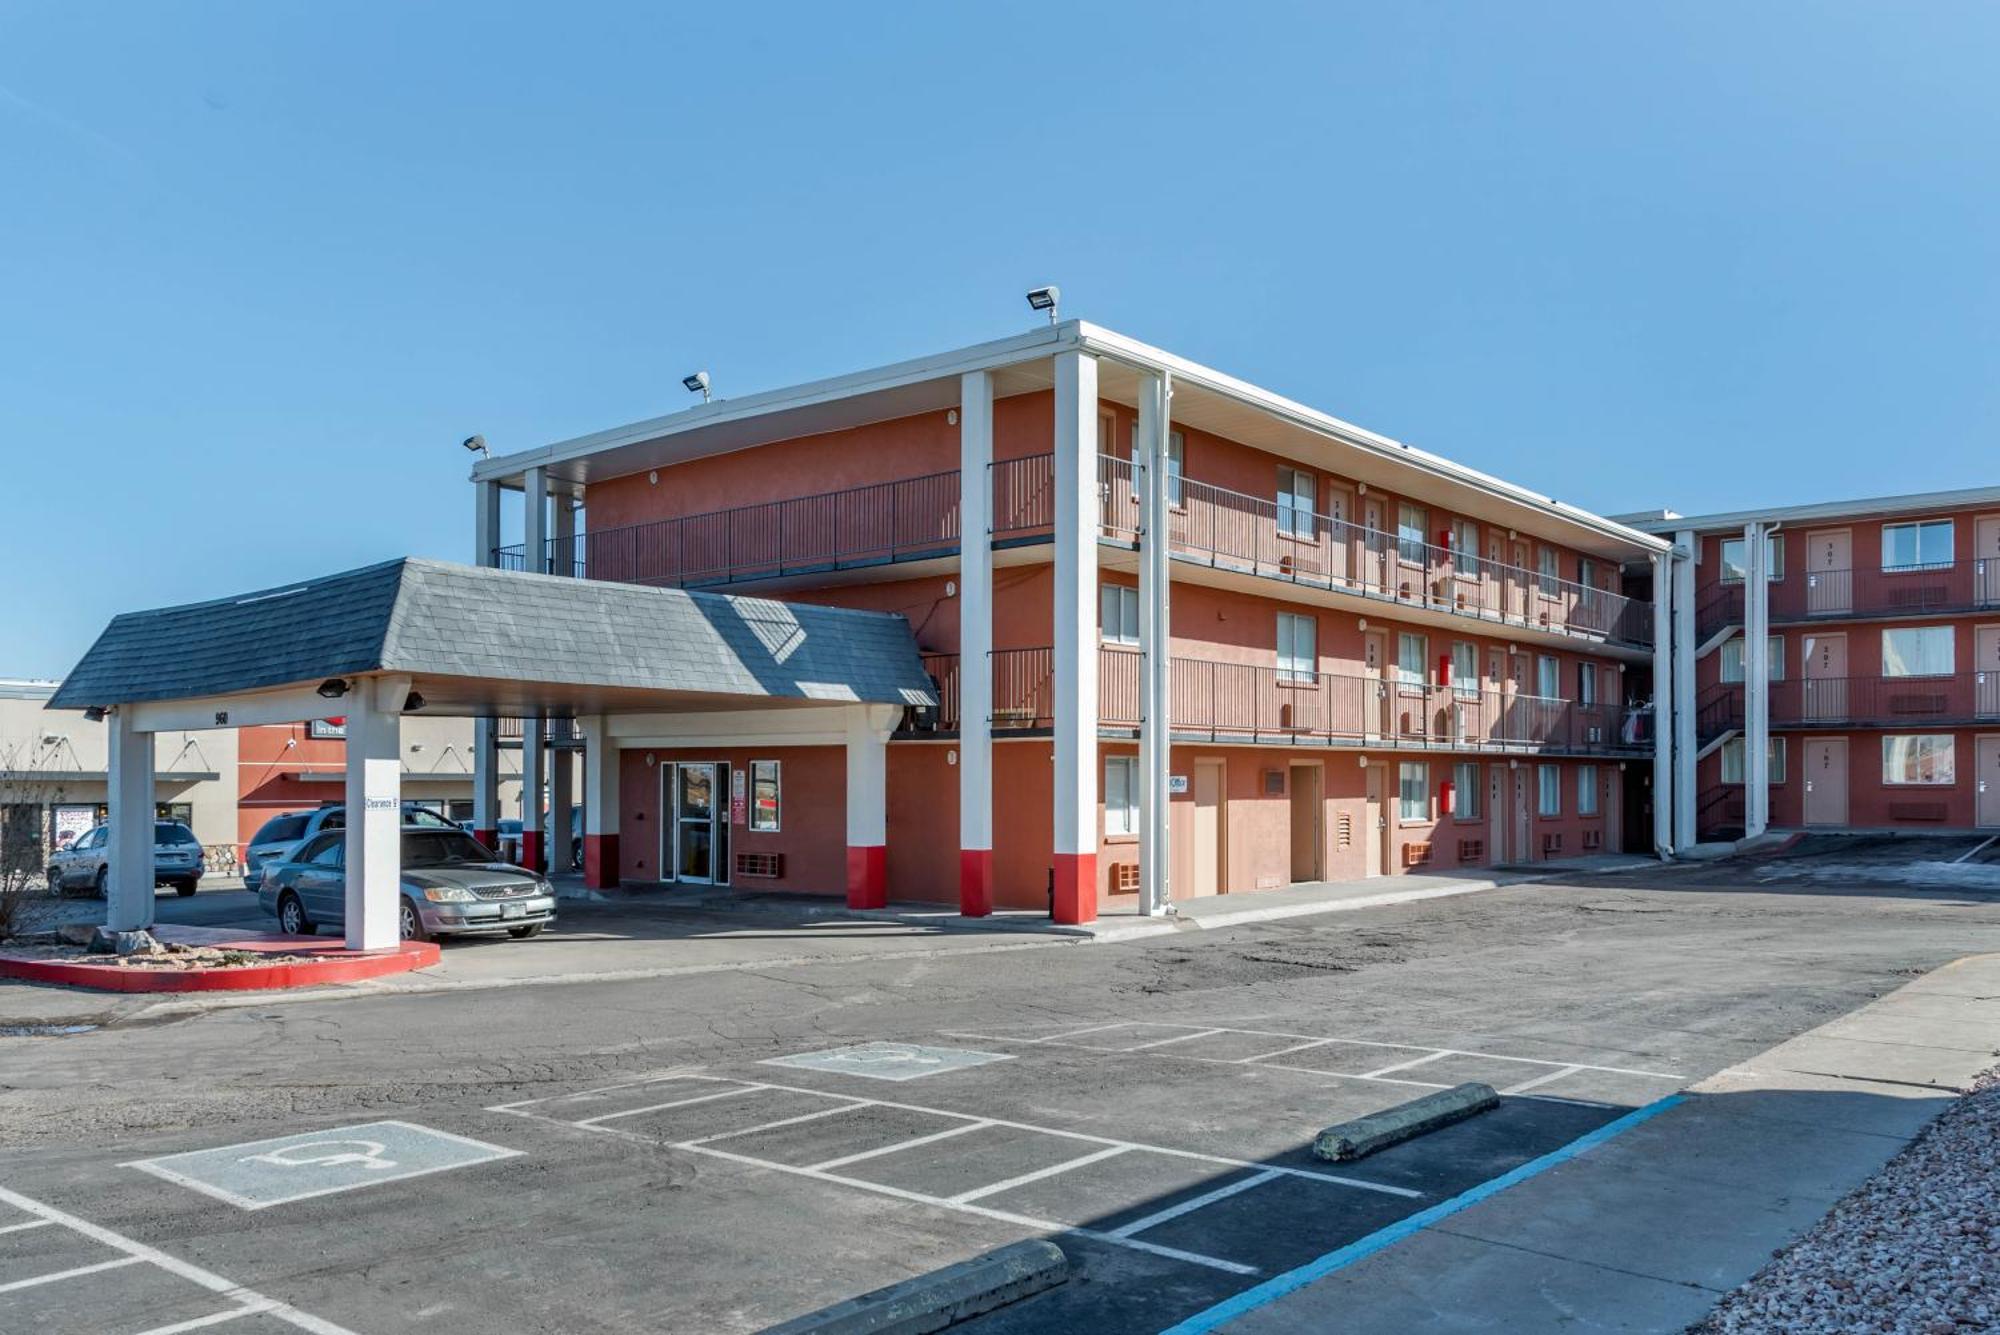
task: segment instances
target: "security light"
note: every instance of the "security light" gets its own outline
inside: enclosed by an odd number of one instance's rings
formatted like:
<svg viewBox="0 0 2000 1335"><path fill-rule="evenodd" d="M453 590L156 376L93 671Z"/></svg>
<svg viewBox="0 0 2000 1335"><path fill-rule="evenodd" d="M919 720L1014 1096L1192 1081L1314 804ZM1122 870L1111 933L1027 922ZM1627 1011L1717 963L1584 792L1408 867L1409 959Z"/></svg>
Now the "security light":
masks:
<svg viewBox="0 0 2000 1335"><path fill-rule="evenodd" d="M101 722L105 719L107 712L104 707L93 706L86 708L83 712L86 720L94 723Z"/></svg>
<svg viewBox="0 0 2000 1335"><path fill-rule="evenodd" d="M682 384L690 393L701 393L704 403L710 402L710 387L711 383L709 373L703 369L684 377Z"/></svg>
<svg viewBox="0 0 2000 1335"><path fill-rule="evenodd" d="M462 445L467 451L479 454L483 457L490 457L490 453L482 435L475 434L463 440Z"/></svg>
<svg viewBox="0 0 2000 1335"><path fill-rule="evenodd" d="M403 708L405 712L414 712L422 710L426 703L425 699L419 692L412 690L406 696Z"/></svg>
<svg viewBox="0 0 2000 1335"><path fill-rule="evenodd" d="M350 685L343 679L334 678L324 681L316 688L316 692L320 697L331 700L340 698L348 692Z"/></svg>
<svg viewBox="0 0 2000 1335"><path fill-rule="evenodd" d="M1031 309L1037 311L1047 311L1052 326L1058 322L1058 309L1060 297L1060 288L1054 284L1030 290L1026 295Z"/></svg>

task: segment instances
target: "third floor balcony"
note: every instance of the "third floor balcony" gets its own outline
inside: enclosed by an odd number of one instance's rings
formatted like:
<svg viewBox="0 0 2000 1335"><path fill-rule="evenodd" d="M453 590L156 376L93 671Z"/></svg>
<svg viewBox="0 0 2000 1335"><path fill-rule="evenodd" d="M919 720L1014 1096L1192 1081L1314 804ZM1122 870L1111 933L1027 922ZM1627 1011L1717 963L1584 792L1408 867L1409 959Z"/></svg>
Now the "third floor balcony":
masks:
<svg viewBox="0 0 2000 1335"><path fill-rule="evenodd" d="M1769 583L1769 616L1773 624L1943 615L2000 609L2000 559L1981 558L1963 561L1887 566L1826 568L1793 573ZM1709 584L1700 597L1696 633L1705 641L1724 628L1744 624L1744 585L1740 580Z"/></svg>
<svg viewBox="0 0 2000 1335"><path fill-rule="evenodd" d="M1772 728L1920 728L1983 725L2000 720L2000 670L1927 676L1811 677L1771 682L1769 690L1769 717ZM1702 741L1743 727L1743 686L1737 682L1708 687L1698 703Z"/></svg>

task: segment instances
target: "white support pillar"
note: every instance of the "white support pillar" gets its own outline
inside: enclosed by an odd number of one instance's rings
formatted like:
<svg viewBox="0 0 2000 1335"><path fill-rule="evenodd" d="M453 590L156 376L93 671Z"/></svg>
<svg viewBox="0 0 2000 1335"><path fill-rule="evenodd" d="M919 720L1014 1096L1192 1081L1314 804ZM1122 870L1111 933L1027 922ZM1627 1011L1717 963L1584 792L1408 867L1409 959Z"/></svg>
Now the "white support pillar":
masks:
<svg viewBox="0 0 2000 1335"><path fill-rule="evenodd" d="M1099 528L1098 363L1094 357L1072 349L1055 355L1054 488L1053 704L1054 724L1053 918L1059 923L1085 923L1096 918L1099 778L1098 743L1097 543Z"/></svg>
<svg viewBox="0 0 2000 1335"><path fill-rule="evenodd" d="M546 766L545 727L541 714L532 713L522 719L522 827L520 857L522 865L538 873L551 863L544 846L543 823ZM523 541L525 570L538 574L546 570L548 497L546 475L540 467L531 467L524 471Z"/></svg>
<svg viewBox="0 0 2000 1335"><path fill-rule="evenodd" d="M473 831L476 838L491 848L497 841L499 818L499 766L496 722L489 717L474 720L473 755ZM486 567L497 566L500 528L500 487L496 481L475 481L475 564Z"/></svg>
<svg viewBox="0 0 2000 1335"><path fill-rule="evenodd" d="M1682 853L1697 842L1695 773L1698 750L1696 707L1696 568L1697 536L1686 529L1676 535L1672 580L1672 631L1673 653L1671 704L1674 756L1672 783L1673 809L1673 849Z"/></svg>
<svg viewBox="0 0 2000 1335"><path fill-rule="evenodd" d="M993 756L991 732L993 620L992 501L993 389L991 372L966 373L961 379L960 424L961 480L959 615L959 680L960 911L967 917L982 917L991 913L993 884Z"/></svg>
<svg viewBox="0 0 2000 1335"><path fill-rule="evenodd" d="M110 713L108 774L109 846L106 885L106 928L127 931L150 928L154 922L155 880L154 849L155 794L154 773L154 735L133 726L134 710L129 704Z"/></svg>
<svg viewBox="0 0 2000 1335"><path fill-rule="evenodd" d="M1166 373L1145 373L1140 378L1138 401L1138 440L1142 472L1139 600L1141 653L1140 830L1141 913L1148 916L1171 911L1169 834L1171 747L1169 673L1171 650L1168 469L1171 381Z"/></svg>
<svg viewBox="0 0 2000 1335"><path fill-rule="evenodd" d="M847 705L845 723L847 899L851 909L885 908L888 901L886 867L887 775L887 743L900 712L894 705Z"/></svg>
<svg viewBox="0 0 2000 1335"><path fill-rule="evenodd" d="M1766 525L1754 521L1745 526L1745 617L1743 650L1745 702L1745 839L1761 837L1768 825L1769 687L1768 634L1769 616L1768 555L1766 549Z"/></svg>
<svg viewBox="0 0 2000 1335"><path fill-rule="evenodd" d="M345 939L349 950L376 950L394 947L399 939L400 892L401 772L400 716L410 686L407 677L357 680L347 696L345 803Z"/></svg>
<svg viewBox="0 0 2000 1335"><path fill-rule="evenodd" d="M585 751L583 848L584 852L584 884L591 889L615 889L620 883L619 839L621 800L621 753L615 740L610 737L607 717L597 716L577 721L584 734Z"/></svg>
<svg viewBox="0 0 2000 1335"><path fill-rule="evenodd" d="M1671 615L1672 563L1670 556L1656 554L1650 557L1655 618L1655 641L1653 650L1654 760L1652 776L1653 834L1656 854L1663 859L1671 857L1675 849L1674 838L1675 798L1674 785L1676 737L1673 709L1675 670Z"/></svg>
<svg viewBox="0 0 2000 1335"><path fill-rule="evenodd" d="M574 747L554 745L552 738L546 745L549 780L550 834L551 846L546 850L548 870L552 873L568 873L572 871L574 846L571 810L575 805L575 768L577 753ZM570 727L575 727L574 721L567 721Z"/></svg>
<svg viewBox="0 0 2000 1335"><path fill-rule="evenodd" d="M571 577L575 574L578 514L574 496L565 490L552 495L552 528L553 548L550 561L550 573Z"/></svg>

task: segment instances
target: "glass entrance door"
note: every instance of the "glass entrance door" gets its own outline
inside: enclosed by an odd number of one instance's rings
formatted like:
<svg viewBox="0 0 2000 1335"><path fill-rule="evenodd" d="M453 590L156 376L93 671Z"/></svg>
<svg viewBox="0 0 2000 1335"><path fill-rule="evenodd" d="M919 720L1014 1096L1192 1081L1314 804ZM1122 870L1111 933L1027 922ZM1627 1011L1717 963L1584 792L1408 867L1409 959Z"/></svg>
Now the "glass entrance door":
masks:
<svg viewBox="0 0 2000 1335"><path fill-rule="evenodd" d="M716 766L712 763L682 763L677 766L675 802L676 844L675 876L682 881L709 883L714 881L715 854L714 841L716 806Z"/></svg>

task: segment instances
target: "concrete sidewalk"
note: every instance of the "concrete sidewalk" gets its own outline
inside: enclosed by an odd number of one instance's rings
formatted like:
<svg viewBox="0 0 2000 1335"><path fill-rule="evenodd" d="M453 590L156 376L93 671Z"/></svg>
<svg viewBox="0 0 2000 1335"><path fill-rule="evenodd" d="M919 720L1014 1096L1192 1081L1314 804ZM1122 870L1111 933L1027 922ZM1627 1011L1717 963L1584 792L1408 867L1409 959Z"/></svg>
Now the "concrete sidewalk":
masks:
<svg viewBox="0 0 2000 1335"><path fill-rule="evenodd" d="M1969 957L1693 1087L1688 1098L1563 1162L1455 1210L1442 1206L1427 1225L1372 1248L1359 1243L1176 1327L1176 1335L1219 1329L1243 1335L1302 1332L1513 1331L1678 1331L1698 1319L1901 1150L1979 1073L1993 1065L2000 1026L2000 954Z"/></svg>

